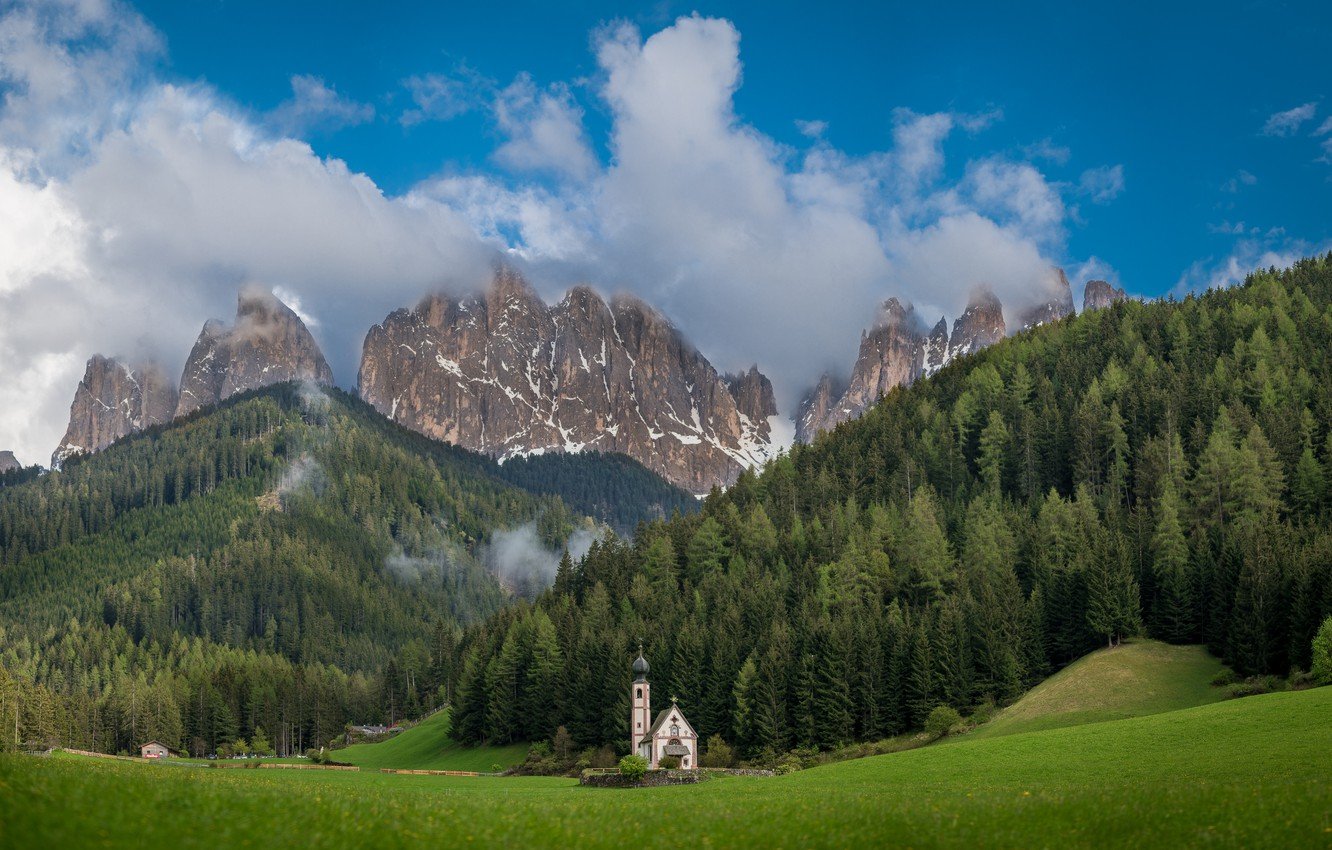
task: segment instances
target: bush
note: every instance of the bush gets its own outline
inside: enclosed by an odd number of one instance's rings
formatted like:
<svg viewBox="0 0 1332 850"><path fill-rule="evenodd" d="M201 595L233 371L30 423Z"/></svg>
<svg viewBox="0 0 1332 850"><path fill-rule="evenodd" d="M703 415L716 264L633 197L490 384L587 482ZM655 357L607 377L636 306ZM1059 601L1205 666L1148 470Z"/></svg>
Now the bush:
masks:
<svg viewBox="0 0 1332 850"><path fill-rule="evenodd" d="M658 762L659 769L672 770L680 768L681 761L679 757L675 756L662 756Z"/></svg>
<svg viewBox="0 0 1332 850"><path fill-rule="evenodd" d="M1217 673L1211 681L1212 685L1218 687L1226 687L1234 684L1239 681L1238 675L1232 670L1228 668L1224 668Z"/></svg>
<svg viewBox="0 0 1332 850"><path fill-rule="evenodd" d="M800 758L792 753L788 753L777 762L774 769L778 775L785 775L802 769L802 764Z"/></svg>
<svg viewBox="0 0 1332 850"><path fill-rule="evenodd" d="M996 706L993 699L987 697L983 702L974 709L969 719L969 723L974 726L980 726L990 721L996 712Z"/></svg>
<svg viewBox="0 0 1332 850"><path fill-rule="evenodd" d="M938 738L947 735L953 727L961 723L961 716L954 708L944 705L940 705L931 711L925 722L925 731L932 737Z"/></svg>
<svg viewBox="0 0 1332 850"><path fill-rule="evenodd" d="M1327 685L1332 684L1332 615L1323 621L1312 642L1312 653L1310 675L1312 682L1317 685Z"/></svg>
<svg viewBox="0 0 1332 850"><path fill-rule="evenodd" d="M1237 698L1270 693L1274 691L1286 690L1287 683L1274 675L1251 677L1231 685L1227 689L1226 697Z"/></svg>
<svg viewBox="0 0 1332 850"><path fill-rule="evenodd" d="M729 746L720 735L713 735L708 739L706 748L701 758L701 766L710 767L728 768L733 766L735 762L734 750Z"/></svg>
<svg viewBox="0 0 1332 850"><path fill-rule="evenodd" d="M640 781L646 773L648 768L647 760L641 756L635 755L625 755L619 762L619 769L621 774L632 781Z"/></svg>

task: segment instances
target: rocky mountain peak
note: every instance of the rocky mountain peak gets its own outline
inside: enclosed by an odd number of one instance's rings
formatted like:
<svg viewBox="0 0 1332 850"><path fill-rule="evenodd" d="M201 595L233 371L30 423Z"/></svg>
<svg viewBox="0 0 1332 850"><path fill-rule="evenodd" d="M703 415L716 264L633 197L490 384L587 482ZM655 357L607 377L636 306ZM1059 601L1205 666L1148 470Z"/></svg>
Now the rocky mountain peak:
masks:
<svg viewBox="0 0 1332 850"><path fill-rule="evenodd" d="M838 381L831 373L824 372L816 384L802 399L796 411L795 437L798 442L810 443L817 434L831 426L827 424L833 421L833 412L846 390L846 384Z"/></svg>
<svg viewBox="0 0 1332 850"><path fill-rule="evenodd" d="M948 359L949 330L946 318L942 316L926 336L922 346L922 374L927 375L934 374L946 364Z"/></svg>
<svg viewBox="0 0 1332 850"><path fill-rule="evenodd" d="M118 359L94 355L87 363L84 377L77 388L71 408L69 427L52 458L52 466L58 466L72 454L100 451L124 436L170 421L177 402L176 388L157 363L147 362L132 366Z"/></svg>
<svg viewBox="0 0 1332 850"><path fill-rule="evenodd" d="M758 370L757 365L753 363L748 370L739 374L723 376L726 384L735 400L738 411L753 423L767 425L767 418L779 415L771 381Z"/></svg>
<svg viewBox="0 0 1332 850"><path fill-rule="evenodd" d="M1083 306L1083 312L1109 307L1116 302L1126 300L1127 296L1124 289L1114 287L1105 280L1090 280L1085 284Z"/></svg>
<svg viewBox="0 0 1332 850"><path fill-rule="evenodd" d="M1004 338L1006 330L1002 304L988 287L980 287L973 291L963 314L954 322L948 349L948 360L976 352Z"/></svg>
<svg viewBox="0 0 1332 850"><path fill-rule="evenodd" d="M179 401L175 409L175 416L186 415L201 407L215 404L240 392L290 380L308 380L324 384L332 384L332 372L317 344L300 318L271 292L248 287L239 294L235 321L230 326L216 319L206 322L187 360L182 378Z"/></svg>
<svg viewBox="0 0 1332 850"><path fill-rule="evenodd" d="M359 375L361 397L389 417L424 434L503 459L533 453L592 450L627 453L675 483L698 494L733 481L743 467L759 463L772 453L767 411L776 411L770 384L756 369L732 380L724 379L660 312L633 296L618 295L608 303L590 286L573 287L555 306L545 304L517 270L499 265L485 293L456 300L443 296L427 297L416 309L395 311L366 335Z"/></svg>
<svg viewBox="0 0 1332 850"><path fill-rule="evenodd" d="M1039 302L1025 310L1020 317L1020 330L1024 331L1074 314L1074 306L1071 287L1063 269L1052 267L1050 284L1051 294L1048 300Z"/></svg>
<svg viewBox="0 0 1332 850"><path fill-rule="evenodd" d="M21 465L11 450L0 451L0 474L20 469Z"/></svg>

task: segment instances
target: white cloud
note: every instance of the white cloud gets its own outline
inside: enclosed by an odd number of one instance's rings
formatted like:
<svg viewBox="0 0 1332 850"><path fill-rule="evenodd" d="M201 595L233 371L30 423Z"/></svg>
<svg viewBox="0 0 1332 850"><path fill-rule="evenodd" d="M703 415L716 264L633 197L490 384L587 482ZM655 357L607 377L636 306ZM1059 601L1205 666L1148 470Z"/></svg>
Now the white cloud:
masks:
<svg viewBox="0 0 1332 850"><path fill-rule="evenodd" d="M794 123L801 134L812 139L819 139L824 135L828 127L828 122L820 120L801 120L797 119Z"/></svg>
<svg viewBox="0 0 1332 850"><path fill-rule="evenodd" d="M1254 185L1258 182L1258 178L1248 171L1241 169L1232 177L1223 183L1221 187L1222 191L1232 194L1237 193L1242 186L1250 186Z"/></svg>
<svg viewBox="0 0 1332 850"><path fill-rule="evenodd" d="M203 87L184 88L145 79L126 69L107 109L91 119L104 125L98 133L75 132L67 111L86 108L82 97L49 97L50 85L41 88L41 111L12 91L0 119L0 362L6 363L6 380L0 383L0 443L28 462L44 462L63 432L70 401L89 355L159 356L170 371L179 369L205 318L232 316L237 290L247 282L278 288L309 316L343 385L352 382L365 328L397 306L414 301L427 286L472 286L485 275L492 250L454 210L424 197L389 198L338 160L319 158L305 142L268 135ZM27 46L26 68L63 66L69 79L84 79L111 61L98 57L92 71L80 65L80 56L113 57L135 53L116 38L144 42L141 26L104 22L90 31L78 8L44 7L40 14L54 16L36 44ZM25 9L0 19L0 31L13 31L14 16L35 14ZM61 32L81 41L77 57L60 38Z"/></svg>
<svg viewBox="0 0 1332 850"><path fill-rule="evenodd" d="M318 130L329 131L365 123L374 119L375 111L372 105L358 102L346 97L317 77L310 75L293 75L291 79L292 97L280 104L269 113L268 118L279 131L290 134L297 134Z"/></svg>
<svg viewBox="0 0 1332 850"><path fill-rule="evenodd" d="M966 184L977 207L1004 221L1011 221L1035 242L1056 242L1062 231L1062 223L1065 217L1065 207L1057 190L1047 182L1042 174L1032 165L995 158L989 158L972 163L968 168Z"/></svg>
<svg viewBox="0 0 1332 850"><path fill-rule="evenodd" d="M1106 204L1118 197L1124 190L1123 166L1118 164L1113 166L1103 166L1086 170L1081 175L1079 181L1079 189L1082 194L1088 196L1094 204Z"/></svg>
<svg viewBox="0 0 1332 850"><path fill-rule="evenodd" d="M1279 137L1294 135L1305 122L1314 118L1317 110L1317 102L1309 102L1299 106L1273 114L1267 119L1262 130L1262 135Z"/></svg>
<svg viewBox="0 0 1332 850"><path fill-rule="evenodd" d="M1194 262L1179 278L1172 292L1176 296L1226 288L1242 282L1247 275L1255 271L1274 267L1279 269L1288 267L1302 257L1324 253L1332 248L1332 242L1317 244L1286 237L1283 229L1275 229L1260 237L1248 237L1238 240L1229 254L1221 258L1211 257Z"/></svg>
<svg viewBox="0 0 1332 850"><path fill-rule="evenodd" d="M1028 159L1043 159L1059 165L1067 164L1071 156L1071 151L1068 147L1055 144L1052 139L1046 138L1025 147L1024 152Z"/></svg>
<svg viewBox="0 0 1332 850"><path fill-rule="evenodd" d="M557 83L544 90L538 90L529 75L522 74L514 82L499 93L494 106L498 127L509 137L495 153L496 160L511 168L522 171L542 171L577 180L587 179L599 165L590 149L582 123L582 109L575 103L567 86Z"/></svg>
<svg viewBox="0 0 1332 850"><path fill-rule="evenodd" d="M436 73L414 76L403 81L414 107L404 111L399 117L399 122L406 127L433 120L450 120L474 109L482 99L483 92L489 87L481 78L464 68L457 77Z"/></svg>

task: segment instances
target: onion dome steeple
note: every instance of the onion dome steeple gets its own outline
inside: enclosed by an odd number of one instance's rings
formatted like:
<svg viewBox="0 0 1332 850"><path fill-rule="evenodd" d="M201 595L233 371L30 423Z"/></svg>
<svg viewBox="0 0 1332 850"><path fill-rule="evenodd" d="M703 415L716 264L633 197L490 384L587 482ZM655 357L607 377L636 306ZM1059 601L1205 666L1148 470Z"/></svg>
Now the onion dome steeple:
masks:
<svg viewBox="0 0 1332 850"><path fill-rule="evenodd" d="M634 660L632 667L636 682L641 682L646 681L646 676L650 670L650 666L643 654L642 645L640 641L638 657Z"/></svg>

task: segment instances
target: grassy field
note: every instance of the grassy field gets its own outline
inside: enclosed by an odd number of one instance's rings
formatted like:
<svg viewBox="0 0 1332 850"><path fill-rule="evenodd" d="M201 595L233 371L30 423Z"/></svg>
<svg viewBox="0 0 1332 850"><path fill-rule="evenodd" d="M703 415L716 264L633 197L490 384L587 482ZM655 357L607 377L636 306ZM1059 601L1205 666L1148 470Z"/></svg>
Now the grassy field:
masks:
<svg viewBox="0 0 1332 850"><path fill-rule="evenodd" d="M623 847L628 823L640 825L632 840L644 847L706 846L1175 847L1197 846L1332 847L1332 688L1254 697L1137 718L984 739L968 736L923 749L841 763L771 779L722 778L693 786L615 791L581 788L573 780L552 778L444 777L272 770L226 771L68 758L9 757L0 761L0 845L8 847L147 847L240 846L403 847L421 845Z"/></svg>
<svg viewBox="0 0 1332 850"><path fill-rule="evenodd" d="M998 713L993 720L971 733L971 737L984 738L1148 715L1214 703L1224 698L1223 690L1210 684L1224 666L1201 646L1176 646L1150 640L1135 640L1111 649L1103 649L1082 658L1035 687L1014 704Z"/></svg>
<svg viewBox="0 0 1332 850"><path fill-rule="evenodd" d="M357 765L365 769L392 768L490 772L496 764L502 769L523 762L529 745L520 744L498 747L464 747L449 738L450 721L448 711L440 711L413 727L383 742L350 746L333 752L332 756L338 762Z"/></svg>

